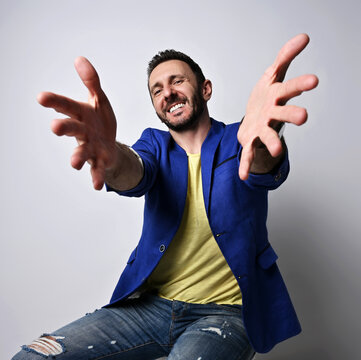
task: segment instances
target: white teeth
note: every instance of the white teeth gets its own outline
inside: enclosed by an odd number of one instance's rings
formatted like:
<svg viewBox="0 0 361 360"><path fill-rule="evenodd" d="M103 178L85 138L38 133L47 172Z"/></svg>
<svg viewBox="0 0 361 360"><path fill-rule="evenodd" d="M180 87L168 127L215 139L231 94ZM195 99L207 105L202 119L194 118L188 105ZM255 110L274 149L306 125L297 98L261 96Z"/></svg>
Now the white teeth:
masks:
<svg viewBox="0 0 361 360"><path fill-rule="evenodd" d="M171 113L178 109L179 108L183 107L184 106L186 105L182 103L180 103L170 108L169 112Z"/></svg>

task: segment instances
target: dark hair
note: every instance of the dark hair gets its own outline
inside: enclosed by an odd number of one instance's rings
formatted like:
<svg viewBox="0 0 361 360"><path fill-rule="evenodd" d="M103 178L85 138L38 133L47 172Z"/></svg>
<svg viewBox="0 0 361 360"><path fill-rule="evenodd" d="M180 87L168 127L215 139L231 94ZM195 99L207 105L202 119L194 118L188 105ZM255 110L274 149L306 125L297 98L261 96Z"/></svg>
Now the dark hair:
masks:
<svg viewBox="0 0 361 360"><path fill-rule="evenodd" d="M196 77L198 85L202 85L205 80L205 77L201 69L197 63L192 60L189 56L181 52L172 49L168 49L163 51L158 52L151 60L148 64L147 73L149 79L151 73L154 69L158 65L166 61L173 60L179 60L184 62L188 64L192 70Z"/></svg>

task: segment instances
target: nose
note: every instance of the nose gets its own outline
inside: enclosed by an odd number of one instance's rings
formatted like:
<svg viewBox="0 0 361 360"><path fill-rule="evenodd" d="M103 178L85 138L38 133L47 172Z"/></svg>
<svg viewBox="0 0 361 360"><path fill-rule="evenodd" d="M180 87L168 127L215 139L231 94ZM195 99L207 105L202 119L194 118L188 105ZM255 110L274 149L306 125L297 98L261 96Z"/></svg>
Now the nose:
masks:
<svg viewBox="0 0 361 360"><path fill-rule="evenodd" d="M169 99L174 93L174 90L171 85L166 85L165 87L164 85L163 91L163 95L165 99Z"/></svg>

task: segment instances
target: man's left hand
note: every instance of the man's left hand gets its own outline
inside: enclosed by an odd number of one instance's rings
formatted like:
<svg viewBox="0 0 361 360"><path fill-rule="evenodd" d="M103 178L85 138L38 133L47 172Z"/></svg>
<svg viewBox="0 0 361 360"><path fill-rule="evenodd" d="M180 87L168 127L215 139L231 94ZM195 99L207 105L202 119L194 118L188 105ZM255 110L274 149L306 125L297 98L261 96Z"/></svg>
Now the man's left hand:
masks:
<svg viewBox="0 0 361 360"><path fill-rule="evenodd" d="M242 180L246 180L253 167L257 168L261 167L257 163L265 164L265 159L257 159L258 155L266 152L271 159L279 157L283 151L283 146L281 141L275 128L279 127L280 123L292 123L296 125L301 125L307 121L307 113L306 109L293 105L285 105L290 99L299 95L303 92L314 89L318 84L318 78L314 75L304 75L294 78L283 83L288 67L294 59L307 45L309 41L309 37L305 34L300 34L287 42L281 49L274 62L265 72L254 88L250 96L247 106L246 113L237 135L238 140L243 148L240 163L239 172L239 176ZM258 147L266 146L267 151L256 152ZM271 170L264 166L264 172Z"/></svg>

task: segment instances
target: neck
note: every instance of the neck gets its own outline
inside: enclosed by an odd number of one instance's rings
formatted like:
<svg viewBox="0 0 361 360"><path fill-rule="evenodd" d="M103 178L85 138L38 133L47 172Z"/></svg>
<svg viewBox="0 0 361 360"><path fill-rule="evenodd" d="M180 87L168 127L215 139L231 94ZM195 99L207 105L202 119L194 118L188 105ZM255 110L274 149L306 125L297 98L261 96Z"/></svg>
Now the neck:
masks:
<svg viewBox="0 0 361 360"><path fill-rule="evenodd" d="M211 127L211 121L207 110L206 108L194 128L179 132L173 130L169 130L171 135L177 144L183 148L187 153L193 154L197 154L201 152L201 148L204 141Z"/></svg>

